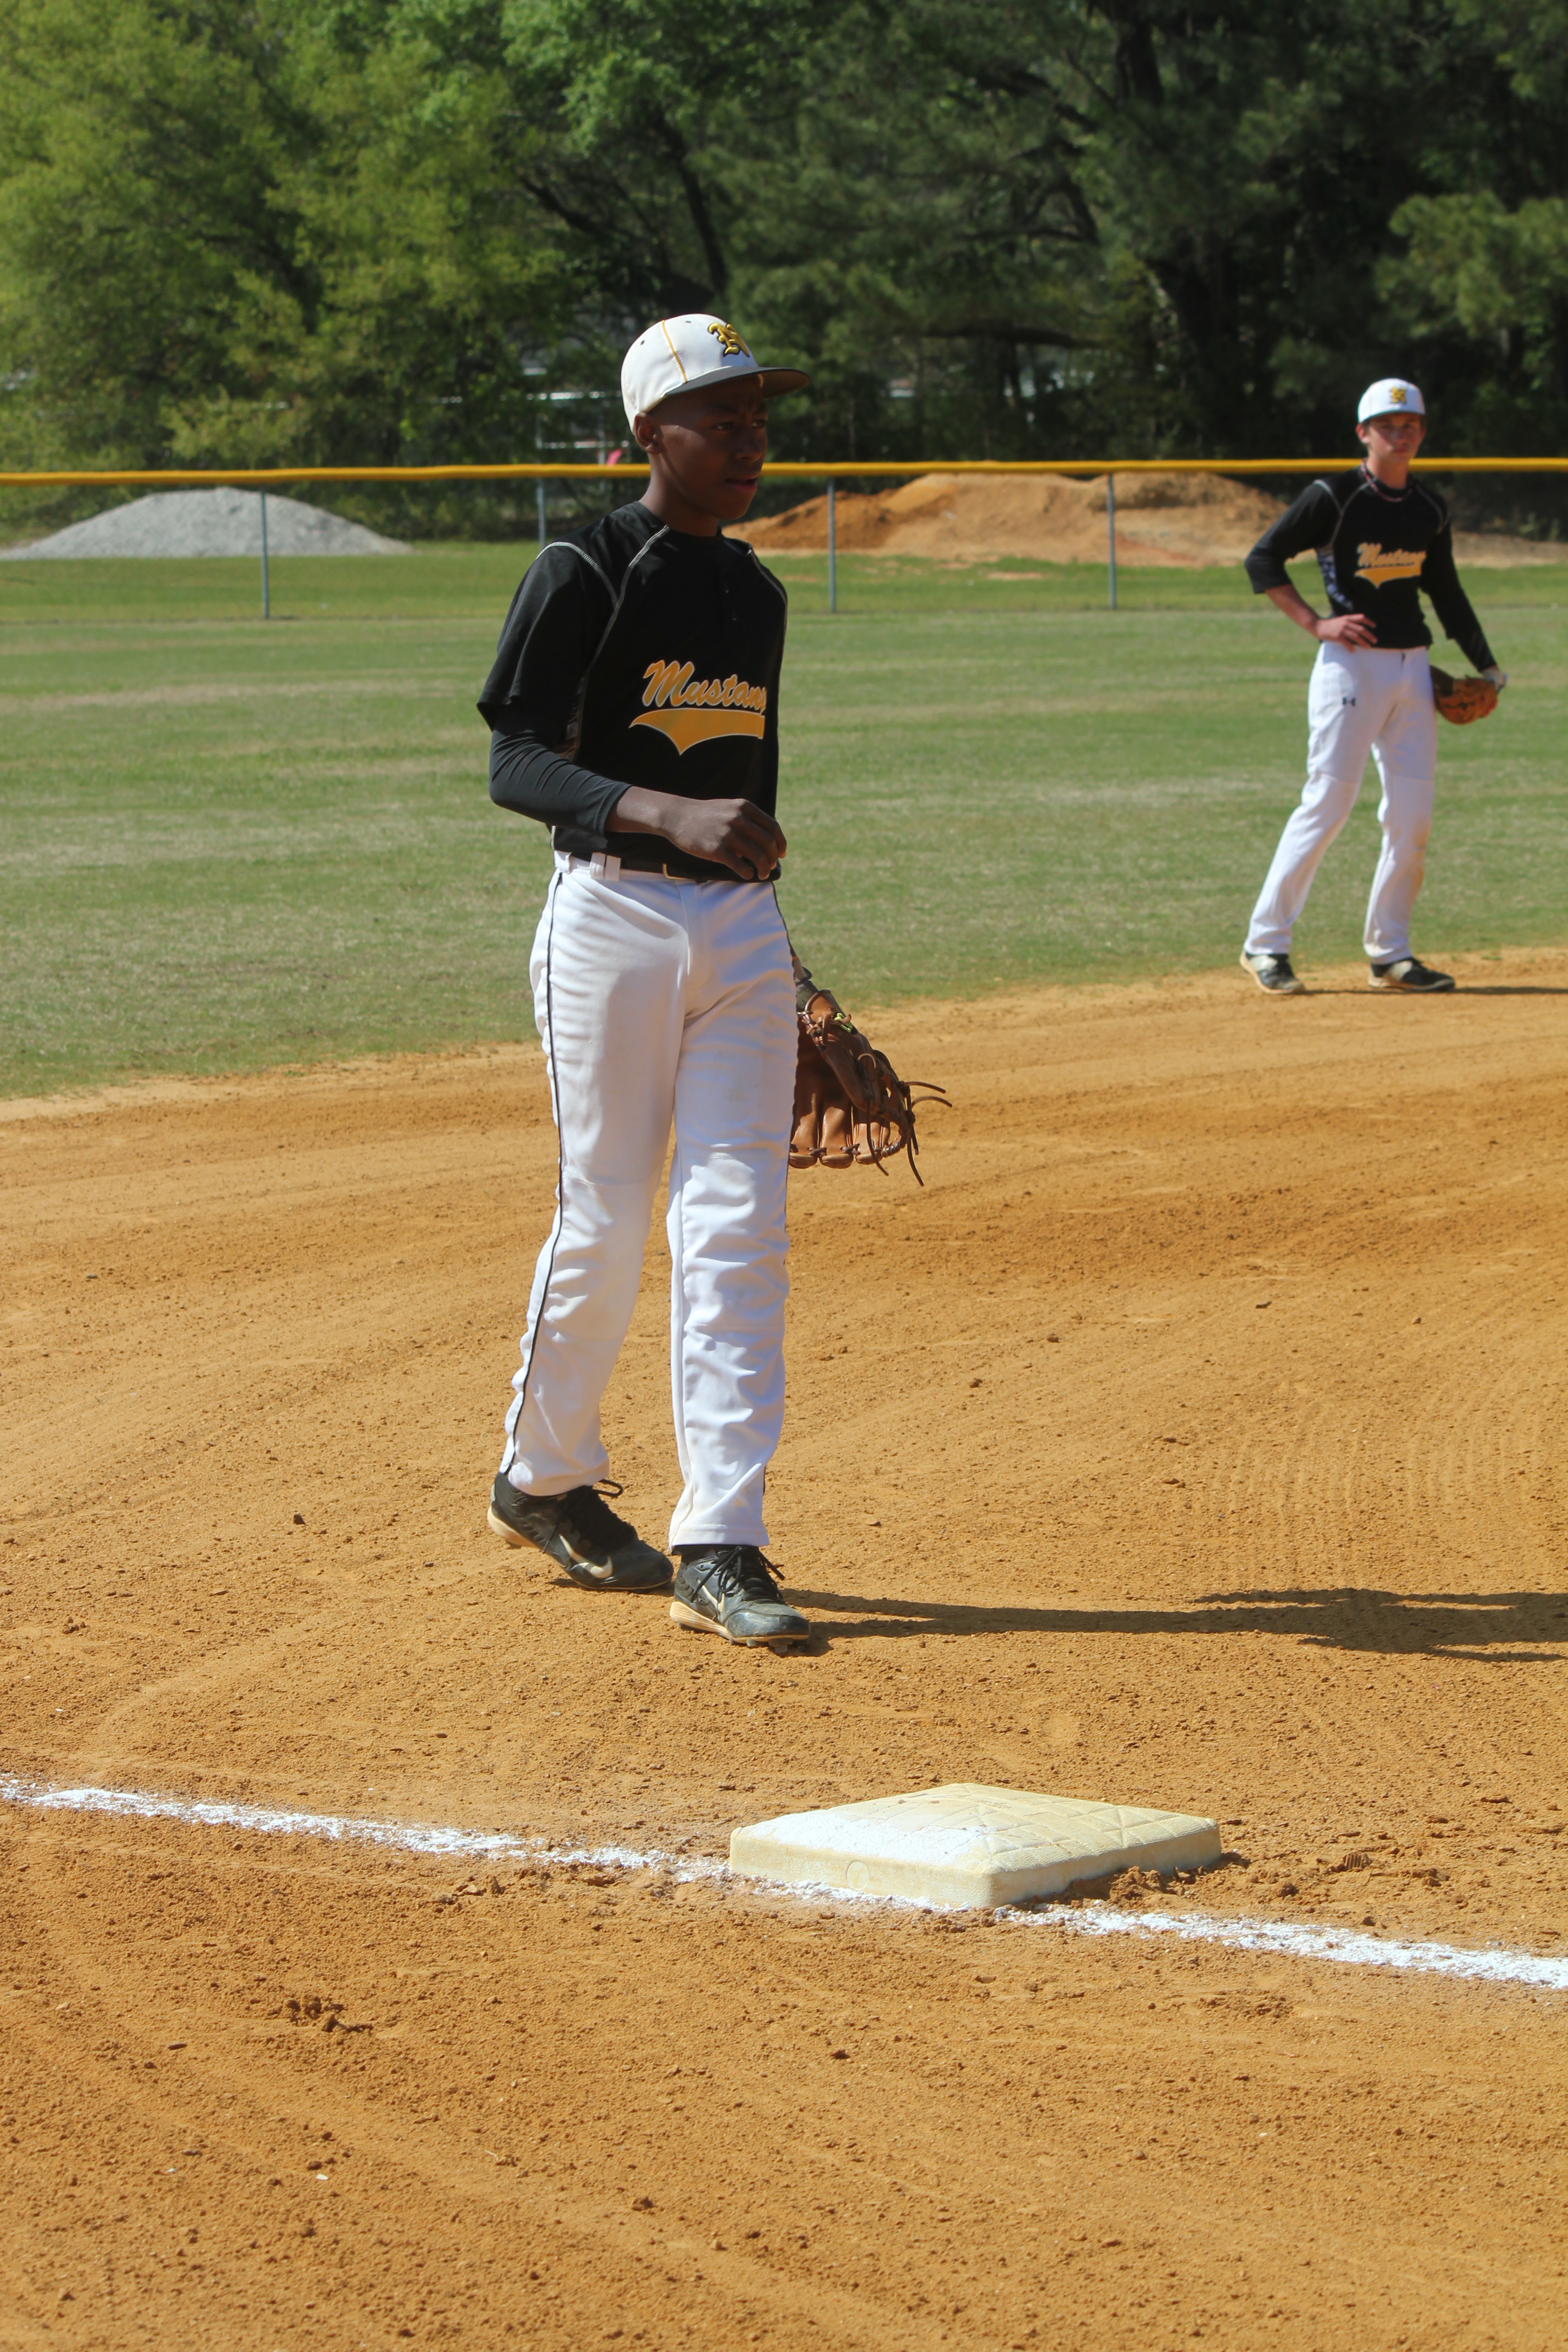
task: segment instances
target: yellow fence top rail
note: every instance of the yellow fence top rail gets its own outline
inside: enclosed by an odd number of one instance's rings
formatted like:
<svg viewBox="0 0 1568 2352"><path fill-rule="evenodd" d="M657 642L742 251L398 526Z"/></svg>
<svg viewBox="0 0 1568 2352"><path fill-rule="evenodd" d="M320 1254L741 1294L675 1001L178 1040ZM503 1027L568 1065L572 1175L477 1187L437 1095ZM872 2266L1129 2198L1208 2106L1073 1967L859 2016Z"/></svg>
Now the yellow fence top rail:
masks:
<svg viewBox="0 0 1568 2352"><path fill-rule="evenodd" d="M644 464L526 463L522 464L191 469L0 471L0 488L40 488L98 485L153 488L223 486L265 488L289 484L343 482L436 482L640 478L648 472ZM766 465L765 475L773 479L826 480L916 477L934 474L1103 477L1108 474L1184 473L1242 476L1314 475L1344 468L1357 462L1352 453L1327 458L1234 459L1098 459L1068 461L938 460L901 461L780 461ZM1417 468L1442 474L1476 473L1516 474L1568 472L1568 457L1431 457L1415 460Z"/></svg>

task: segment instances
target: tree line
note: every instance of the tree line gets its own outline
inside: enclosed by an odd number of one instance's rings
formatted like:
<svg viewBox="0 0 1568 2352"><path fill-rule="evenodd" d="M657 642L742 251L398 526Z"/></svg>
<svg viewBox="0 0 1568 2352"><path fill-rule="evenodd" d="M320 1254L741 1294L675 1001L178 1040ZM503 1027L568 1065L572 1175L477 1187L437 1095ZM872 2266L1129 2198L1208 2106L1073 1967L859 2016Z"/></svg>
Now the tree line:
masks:
<svg viewBox="0 0 1568 2352"><path fill-rule="evenodd" d="M1319 454L1345 446L1347 407L1371 375L1407 370L1429 390L1447 450L1542 455L1563 447L1568 411L1568 0L728 0L721 9L691 0L0 0L0 460L9 467L443 462L546 457L624 437L616 387L625 341L658 313L702 308L733 318L763 353L811 369L813 392L777 412L779 454L846 457Z"/></svg>

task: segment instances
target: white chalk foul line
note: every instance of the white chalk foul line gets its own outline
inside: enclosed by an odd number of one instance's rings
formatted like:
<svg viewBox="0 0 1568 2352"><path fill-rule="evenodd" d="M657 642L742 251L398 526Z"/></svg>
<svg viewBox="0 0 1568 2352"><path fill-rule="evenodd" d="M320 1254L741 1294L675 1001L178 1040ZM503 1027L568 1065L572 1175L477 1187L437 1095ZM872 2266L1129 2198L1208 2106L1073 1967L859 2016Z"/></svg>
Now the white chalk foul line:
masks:
<svg viewBox="0 0 1568 2352"><path fill-rule="evenodd" d="M1508 1948L1467 1948L1440 1943L1389 1938L1323 1924L1218 1917L1198 1912L1160 1913L1121 1909L1108 1903L1086 1903L1081 1909L1055 1906L1046 1912L1010 1908L1000 1915L1007 1922L1090 1936L1123 1935L1219 1944L1230 1948L1290 1958L1568 1991L1568 1958L1554 1958Z"/></svg>
<svg viewBox="0 0 1568 2352"><path fill-rule="evenodd" d="M658 1869L685 1879L730 1877L727 1865L708 1858L615 1846L555 1847L503 1832L485 1832L442 1826L382 1822L363 1817L307 1814L285 1809L183 1798L87 1785L71 1788L47 1787L0 1773L0 1801L29 1808L150 1819L169 1819L190 1824L364 1844L428 1857L468 1858L479 1861L560 1865L595 1865L626 1871Z"/></svg>
<svg viewBox="0 0 1568 2352"><path fill-rule="evenodd" d="M725 1881L805 1901L889 1906L889 1899L812 1884L740 1879L717 1859L616 1845L557 1847L512 1834L191 1799L92 1786L50 1787L0 1773L0 1801L36 1810L94 1813L349 1843L433 1858L664 1873L682 1881ZM1440 1943L1382 1937L1333 1926L1219 1916L1196 1911L1164 1914L1089 1901L1079 1908L1055 1903L1041 1911L1009 1906L992 1915L1007 1927L1094 1937L1119 1935L1201 1943L1298 1959L1568 1991L1568 1959L1508 1948L1468 1948ZM930 1906L896 1904L891 1907L926 1909Z"/></svg>

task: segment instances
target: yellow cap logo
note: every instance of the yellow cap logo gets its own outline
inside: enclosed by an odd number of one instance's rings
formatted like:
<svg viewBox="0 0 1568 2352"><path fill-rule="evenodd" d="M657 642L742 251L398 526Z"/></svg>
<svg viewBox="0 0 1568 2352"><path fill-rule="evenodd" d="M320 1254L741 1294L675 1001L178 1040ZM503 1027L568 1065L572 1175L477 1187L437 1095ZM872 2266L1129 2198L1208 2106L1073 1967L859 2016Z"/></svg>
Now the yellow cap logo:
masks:
<svg viewBox="0 0 1568 2352"><path fill-rule="evenodd" d="M725 356L743 356L750 359L752 355L738 331L730 323L710 322L707 331L718 340Z"/></svg>
<svg viewBox="0 0 1568 2352"><path fill-rule="evenodd" d="M1407 388L1404 383L1393 383L1388 387L1388 397L1393 406L1404 406L1407 399Z"/></svg>

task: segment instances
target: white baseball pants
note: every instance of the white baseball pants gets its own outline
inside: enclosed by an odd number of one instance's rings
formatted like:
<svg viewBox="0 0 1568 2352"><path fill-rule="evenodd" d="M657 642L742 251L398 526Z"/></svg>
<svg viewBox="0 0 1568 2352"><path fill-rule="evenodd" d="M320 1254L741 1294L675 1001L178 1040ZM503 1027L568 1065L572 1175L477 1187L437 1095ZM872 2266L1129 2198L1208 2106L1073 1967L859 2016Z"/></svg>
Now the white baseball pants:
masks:
<svg viewBox="0 0 1568 2352"><path fill-rule="evenodd" d="M1285 827L1251 919L1246 945L1249 953L1286 953L1322 856L1347 820L1356 799L1369 752L1375 758L1382 783L1379 816L1384 839L1367 908L1363 946L1370 962L1386 963L1408 956L1411 912L1421 885L1434 801L1436 735L1428 657L1425 650L1354 649L1330 641L1321 645L1310 683L1308 773L1301 799Z"/></svg>
<svg viewBox="0 0 1568 2352"><path fill-rule="evenodd" d="M547 1062L560 1152L555 1217L535 1270L501 1468L517 1489L548 1496L598 1480L607 1470L599 1405L635 1307L656 1188L674 1126L667 1225L671 1256L671 1383L676 1444L685 1486L669 1528L669 1545L765 1544L763 1479L782 1428L787 1242L784 1202L797 1038L790 949L773 889L757 884L689 883L559 856L530 961L535 1013Z"/></svg>

